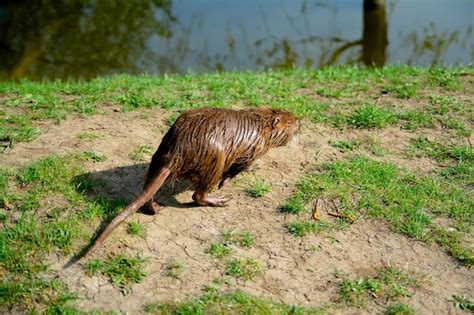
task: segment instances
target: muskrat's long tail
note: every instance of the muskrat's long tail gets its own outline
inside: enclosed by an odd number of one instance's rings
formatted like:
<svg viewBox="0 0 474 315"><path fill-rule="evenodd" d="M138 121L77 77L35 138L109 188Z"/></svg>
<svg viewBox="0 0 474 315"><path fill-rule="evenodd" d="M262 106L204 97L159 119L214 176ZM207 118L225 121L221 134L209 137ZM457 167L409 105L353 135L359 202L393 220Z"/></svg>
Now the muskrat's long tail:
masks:
<svg viewBox="0 0 474 315"><path fill-rule="evenodd" d="M105 227L86 252L83 257L86 257L92 254L101 244L108 235L123 221L134 213L149 200L150 200L162 185L171 172L167 167L162 167L159 171L157 175L147 182L142 192L137 196L135 200L128 205Z"/></svg>

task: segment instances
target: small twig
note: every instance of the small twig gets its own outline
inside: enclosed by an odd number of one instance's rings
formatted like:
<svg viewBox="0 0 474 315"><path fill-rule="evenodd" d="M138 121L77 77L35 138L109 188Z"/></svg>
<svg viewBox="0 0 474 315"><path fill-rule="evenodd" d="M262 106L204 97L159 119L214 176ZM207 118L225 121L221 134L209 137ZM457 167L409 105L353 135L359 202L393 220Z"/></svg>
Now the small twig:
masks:
<svg viewBox="0 0 474 315"><path fill-rule="evenodd" d="M353 216L349 215L342 214L331 212L328 211L327 214L334 217L346 219L350 221L352 223L354 223L356 220Z"/></svg>
<svg viewBox="0 0 474 315"><path fill-rule="evenodd" d="M315 202L313 208L312 219L316 221L319 221L320 216L319 199L318 197Z"/></svg>

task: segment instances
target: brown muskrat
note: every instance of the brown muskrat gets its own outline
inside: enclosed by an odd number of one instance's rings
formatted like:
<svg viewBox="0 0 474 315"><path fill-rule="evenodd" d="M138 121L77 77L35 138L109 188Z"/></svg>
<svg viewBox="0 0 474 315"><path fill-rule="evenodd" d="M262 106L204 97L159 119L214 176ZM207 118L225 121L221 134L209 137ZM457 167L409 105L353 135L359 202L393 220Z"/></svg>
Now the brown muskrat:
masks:
<svg viewBox="0 0 474 315"><path fill-rule="evenodd" d="M187 111L181 114L163 138L150 163L143 190L133 201L106 226L84 256L91 254L103 241L113 229L142 206L149 212L155 213L159 212L159 206L153 199L154 195L162 185L166 179L188 178L193 184L196 190L191 198L198 204L204 206L224 206L232 198L228 196L208 196L209 192L217 185L220 189L226 180L232 178L248 167L271 148L287 144L299 127L298 121L289 111L264 108L240 110L209 108L201 108Z"/></svg>

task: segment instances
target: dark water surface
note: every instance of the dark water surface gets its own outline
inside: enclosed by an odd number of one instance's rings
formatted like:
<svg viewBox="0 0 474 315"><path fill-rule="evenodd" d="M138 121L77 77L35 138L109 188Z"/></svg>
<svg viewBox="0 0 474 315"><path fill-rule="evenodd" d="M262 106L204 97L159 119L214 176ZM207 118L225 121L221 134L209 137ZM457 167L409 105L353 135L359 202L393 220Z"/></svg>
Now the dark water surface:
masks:
<svg viewBox="0 0 474 315"><path fill-rule="evenodd" d="M385 1L342 0L338 1L308 0L186 0L164 1L157 0L127 1L72 0L64 1L26 1L0 1L0 78L20 79L89 78L117 73L181 73L191 70L195 72L275 68L288 68L296 65L316 68L331 64L357 63L380 66L386 64L435 65L468 65L474 61L474 0L401 0ZM374 6L375 1L383 4Z"/></svg>

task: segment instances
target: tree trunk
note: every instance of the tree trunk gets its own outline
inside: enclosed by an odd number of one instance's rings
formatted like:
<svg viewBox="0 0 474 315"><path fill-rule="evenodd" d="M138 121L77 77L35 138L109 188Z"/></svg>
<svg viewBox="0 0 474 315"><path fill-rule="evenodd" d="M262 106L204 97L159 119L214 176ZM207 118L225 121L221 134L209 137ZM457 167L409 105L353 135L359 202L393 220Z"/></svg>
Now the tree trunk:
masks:
<svg viewBox="0 0 474 315"><path fill-rule="evenodd" d="M364 0L363 5L364 10L363 19L363 35L362 44L363 48L362 53L362 58L365 65L372 66L381 67L385 64L386 58L386 48L388 44L387 33L387 24L385 4L385 0Z"/></svg>

